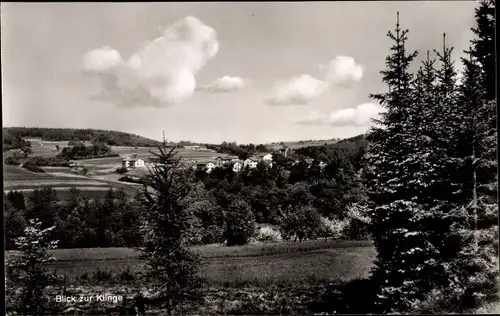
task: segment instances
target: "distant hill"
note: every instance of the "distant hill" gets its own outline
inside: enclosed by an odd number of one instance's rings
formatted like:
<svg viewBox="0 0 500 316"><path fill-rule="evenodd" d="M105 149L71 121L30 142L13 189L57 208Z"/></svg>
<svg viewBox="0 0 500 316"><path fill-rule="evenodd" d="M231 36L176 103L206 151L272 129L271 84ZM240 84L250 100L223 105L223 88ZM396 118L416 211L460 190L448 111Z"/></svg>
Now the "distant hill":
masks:
<svg viewBox="0 0 500 316"><path fill-rule="evenodd" d="M21 127L3 127L4 141L4 152L5 150L5 136L7 135L10 142L15 142L16 139L31 138L40 138L46 141L77 141L95 141L104 142L111 146L126 146L149 147L154 147L160 144L160 142L137 135L123 132L107 130L89 129L54 128Z"/></svg>
<svg viewBox="0 0 500 316"><path fill-rule="evenodd" d="M312 147L322 147L326 145L327 147L332 148L360 147L366 147L367 143L365 138L365 134L361 134L353 137L342 139L338 138L334 139L322 140L305 140L290 142L277 142L264 145L271 150L277 150L282 148L287 147L291 149L296 149Z"/></svg>
<svg viewBox="0 0 500 316"><path fill-rule="evenodd" d="M319 157L319 155L324 154L329 155L335 153L333 152L339 153L342 155L361 155L367 147L369 142L366 139L366 135L362 134L356 136L344 139L334 143L319 145L315 145L292 149L293 153L303 156L313 158Z"/></svg>

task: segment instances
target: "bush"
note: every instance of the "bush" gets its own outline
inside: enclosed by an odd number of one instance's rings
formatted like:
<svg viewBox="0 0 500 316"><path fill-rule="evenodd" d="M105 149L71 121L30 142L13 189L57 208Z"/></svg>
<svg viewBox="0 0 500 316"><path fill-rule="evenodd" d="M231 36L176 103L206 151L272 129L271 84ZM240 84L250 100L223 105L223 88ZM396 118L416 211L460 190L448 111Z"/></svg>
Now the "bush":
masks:
<svg viewBox="0 0 500 316"><path fill-rule="evenodd" d="M280 232L270 227L261 227L257 230L256 239L258 241L278 241L282 240L282 237Z"/></svg>
<svg viewBox="0 0 500 316"><path fill-rule="evenodd" d="M32 172L43 173L46 171L41 168L28 162L27 162L22 165L23 168L28 170Z"/></svg>
<svg viewBox="0 0 500 316"><path fill-rule="evenodd" d="M224 233L224 237L226 241L227 246L242 245L248 243L255 233L255 217L248 203L242 200L236 200L231 203L226 218L226 229Z"/></svg>
<svg viewBox="0 0 500 316"><path fill-rule="evenodd" d="M281 228L281 233L284 239L298 238L299 242L307 238L315 238L320 231L321 223L320 215L314 207L308 206L299 206L297 209L288 211L283 218Z"/></svg>
<svg viewBox="0 0 500 316"><path fill-rule="evenodd" d="M59 157L32 157L27 160L27 163L38 166L62 167L68 167L70 166L70 162L68 159Z"/></svg>
<svg viewBox="0 0 500 316"><path fill-rule="evenodd" d="M118 281L122 282L131 282L135 280L135 275L131 272L129 267L128 266L126 270L121 272L118 277Z"/></svg>
<svg viewBox="0 0 500 316"><path fill-rule="evenodd" d="M18 165L22 162L20 160L14 157L10 156L9 156L5 158L4 163L7 165Z"/></svg>
<svg viewBox="0 0 500 316"><path fill-rule="evenodd" d="M116 169L115 172L119 174L124 174L128 172L129 170L125 167L120 167Z"/></svg>
<svg viewBox="0 0 500 316"><path fill-rule="evenodd" d="M98 269L94 274L93 277L94 280L98 282L109 282L112 278L112 277L111 273Z"/></svg>
<svg viewBox="0 0 500 316"><path fill-rule="evenodd" d="M320 220L321 220L321 224L319 230L320 234L325 238L325 241L328 237L338 239L343 237L344 235L344 231L349 224L349 221L347 220L329 219L325 217L321 217Z"/></svg>
<svg viewBox="0 0 500 316"><path fill-rule="evenodd" d="M141 184L145 183L144 182L143 180L138 178L127 176L123 176L118 179L118 181L134 183Z"/></svg>
<svg viewBox="0 0 500 316"><path fill-rule="evenodd" d="M343 234L345 237L351 240L365 240L371 238L369 231L369 227L370 221L369 217L367 216L368 212L368 207L357 204L354 204L350 206L349 205L347 215L348 219L348 223L344 229Z"/></svg>

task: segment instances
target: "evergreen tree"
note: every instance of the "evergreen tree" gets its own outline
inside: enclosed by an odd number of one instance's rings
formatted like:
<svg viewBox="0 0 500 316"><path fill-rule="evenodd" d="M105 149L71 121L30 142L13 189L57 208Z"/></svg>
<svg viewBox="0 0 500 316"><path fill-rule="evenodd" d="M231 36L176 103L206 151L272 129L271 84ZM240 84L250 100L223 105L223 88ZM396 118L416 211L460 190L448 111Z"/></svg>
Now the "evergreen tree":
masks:
<svg viewBox="0 0 500 316"><path fill-rule="evenodd" d="M498 246L493 246L498 237L498 174L497 151L496 111L495 42L495 17L494 13L495 1L490 0L481 2L475 13L477 27L472 29L475 35L468 53L468 58L462 60L464 64L464 79L460 89L460 110L469 114L460 131L460 144L466 172L463 195L465 203L464 210L468 216L468 224L461 229L462 257L457 260L457 268L461 273L461 285L464 292L461 298L468 303L468 307L474 307L480 304L486 299L491 299L498 290Z"/></svg>
<svg viewBox="0 0 500 316"><path fill-rule="evenodd" d="M480 78L480 82L485 94L485 100L490 101L496 99L496 66L495 43L495 27L496 23L495 16L495 10L496 0L481 0L479 7L475 9L475 18L477 25L476 27L471 29L475 36L475 37L472 41L472 47L468 52L478 63L481 69Z"/></svg>
<svg viewBox="0 0 500 316"><path fill-rule="evenodd" d="M442 241L445 246L441 260L447 265L449 285L431 290L428 300L419 306L419 313L432 313L437 311L462 312L477 307L486 301L495 299L498 292L498 215L497 193L498 187L496 150L497 146L496 129L495 93L494 46L494 1L482 1L476 12L477 28L472 29L476 36L468 53L468 58L463 58L464 76L460 86L453 90L454 82L449 55L451 50L444 49L442 54L438 54L442 64L439 78L439 96L441 107L448 104L447 122L442 124L441 130L447 130L448 137L443 152L448 159L448 170L453 174L454 168L459 170L453 175L448 174L454 187L453 192L459 205L449 204L455 208L446 215L451 222L451 230Z"/></svg>
<svg viewBox="0 0 500 316"><path fill-rule="evenodd" d="M21 253L18 255L13 255L14 258L7 260L6 270L7 308L8 313L12 312L23 315L50 315L57 314L57 306L50 304L51 300L47 291L48 286L53 285L55 280L54 275L46 271L41 265L52 260L52 255L49 250L55 249L57 245L57 241L53 241L50 237L53 227L42 229L42 222L31 218L24 232L24 236L17 237L15 241L17 248Z"/></svg>
<svg viewBox="0 0 500 316"><path fill-rule="evenodd" d="M143 244L140 249L147 263L146 277L152 284L156 293L156 301L161 302L169 316L187 301L199 298L198 291L200 285L197 273L197 256L186 248L185 237L189 224L189 214L183 202L189 193L190 188L179 167L179 160L174 157L173 149L167 151L165 147L159 147L159 154L155 154L159 162L150 170L150 174L147 178L142 201L145 219Z"/></svg>
<svg viewBox="0 0 500 316"><path fill-rule="evenodd" d="M433 168L438 159L438 155L432 153L428 146L437 135L427 135L431 130L422 126L424 122L434 124L432 107L425 103L433 101L416 99L416 94L428 93L429 98L434 90L432 86L416 91L413 75L409 71L410 62L416 57L417 53L408 53L405 47L408 30L400 30L398 13L398 21L395 32L389 32L388 36L394 41L390 54L386 59L387 69L381 72L384 82L388 87L388 92L371 96L387 110L377 122L379 126L372 129L368 137L370 144L366 155L368 196L374 209L371 215L371 231L378 254L373 275L380 288L375 302L381 312L403 312L411 308L414 302L421 300L432 287L443 268L439 260L439 251L436 243L436 228L442 228L438 224L444 201L440 201L429 189L434 186L433 179L439 178L440 169ZM428 71L432 73L432 65L428 64ZM429 79L421 75L417 80Z"/></svg>

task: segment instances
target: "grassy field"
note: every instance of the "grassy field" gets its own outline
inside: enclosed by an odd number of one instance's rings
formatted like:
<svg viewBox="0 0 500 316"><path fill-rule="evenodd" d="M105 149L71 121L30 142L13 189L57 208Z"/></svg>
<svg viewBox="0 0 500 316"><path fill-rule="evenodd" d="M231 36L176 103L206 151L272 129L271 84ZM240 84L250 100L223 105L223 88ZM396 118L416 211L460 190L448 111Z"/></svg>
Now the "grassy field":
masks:
<svg viewBox="0 0 500 316"><path fill-rule="evenodd" d="M35 189L45 188L49 187L55 189L59 198L64 199L69 196L68 193L69 188L74 187L78 188L86 196L91 197L104 196L107 190L112 187L116 189L123 188L127 192L131 194L137 193L138 186L134 186L130 184L111 181L104 179L96 179L74 176L70 173L69 168L55 167L52 168L48 167L43 169L48 173L34 173L23 169L18 166L8 165L4 165L4 191L18 190L23 192L28 195Z"/></svg>
<svg viewBox="0 0 500 316"><path fill-rule="evenodd" d="M310 284L327 281L331 279L344 280L368 277L375 253L371 242L367 241L324 241L314 240L301 243L288 242L270 243L257 243L235 247L227 247L219 245L210 245L191 248L202 258L201 274L211 286L241 286L246 285L265 286L273 284ZM76 281L84 274L91 275L99 270L107 272L116 277L125 271L140 272L144 271L144 263L135 250L126 248L89 248L87 249L58 249L53 252L56 260L46 266ZM13 255L9 252L7 256Z"/></svg>

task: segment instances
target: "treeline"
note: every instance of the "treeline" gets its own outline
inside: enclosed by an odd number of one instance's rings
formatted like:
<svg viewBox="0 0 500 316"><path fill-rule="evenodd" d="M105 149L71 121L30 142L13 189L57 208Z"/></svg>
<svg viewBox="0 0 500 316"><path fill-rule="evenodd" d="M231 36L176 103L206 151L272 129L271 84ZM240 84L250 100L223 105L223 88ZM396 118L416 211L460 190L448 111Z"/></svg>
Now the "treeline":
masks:
<svg viewBox="0 0 500 316"><path fill-rule="evenodd" d="M29 219L39 219L42 224L42 229L55 226L50 236L52 240L59 240L59 248L120 247L134 247L139 245L141 238L139 233L140 213L136 202L120 190L109 190L105 197L91 199L82 195L78 189L72 188L70 198L64 201L58 199L56 191L50 188L35 190L27 199L22 192L12 191L4 195L4 202L6 249L17 249L13 243L14 238L22 236Z"/></svg>
<svg viewBox="0 0 500 316"><path fill-rule="evenodd" d="M261 144L257 145L253 144L241 144L239 145L235 142L227 142L223 141L220 145L206 145L207 148L214 150L219 153L223 153L232 155L236 156L240 159L244 160L253 155L259 152L270 152L270 150Z"/></svg>
<svg viewBox="0 0 500 316"><path fill-rule="evenodd" d="M3 133L3 152L13 149L25 149L31 147L31 143L28 141L23 140L22 137L19 136L10 132L4 128Z"/></svg>
<svg viewBox="0 0 500 316"><path fill-rule="evenodd" d="M21 153L15 153L9 156L4 159L5 164L10 165L18 165L22 163L25 166L37 166L42 167L46 166L55 167L69 167L71 163L70 160L74 160L109 157L118 157L119 155L111 150L111 147L104 143L95 142L88 146L82 142L78 141L69 147L65 147L54 157L46 157L40 156L28 157L29 151Z"/></svg>
<svg viewBox="0 0 500 316"><path fill-rule="evenodd" d="M90 129L53 128L21 127L4 127L3 130L4 135L7 133L18 138L40 138L46 141L89 141L102 142L112 146L126 146L149 147L159 146L160 142L137 135L123 132L106 130Z"/></svg>
<svg viewBox="0 0 500 316"><path fill-rule="evenodd" d="M82 159L98 158L107 157L115 157L120 156L113 152L110 147L104 142L93 142L91 146L87 146L82 142L77 142L71 147L64 147L61 151L57 156L68 160L71 159L75 160Z"/></svg>

